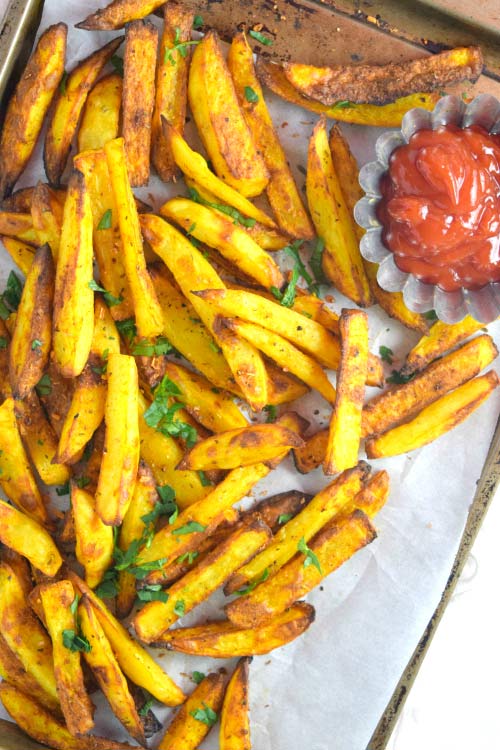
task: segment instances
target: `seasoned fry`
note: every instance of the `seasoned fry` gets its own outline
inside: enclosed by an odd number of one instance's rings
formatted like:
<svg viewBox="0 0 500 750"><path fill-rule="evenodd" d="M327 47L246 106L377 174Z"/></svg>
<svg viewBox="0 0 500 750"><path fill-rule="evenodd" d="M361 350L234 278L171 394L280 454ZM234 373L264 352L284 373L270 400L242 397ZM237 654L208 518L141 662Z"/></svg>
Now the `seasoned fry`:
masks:
<svg viewBox="0 0 500 750"><path fill-rule="evenodd" d="M221 750L251 750L248 689L250 657L243 657L238 663L226 689L220 719L219 745Z"/></svg>
<svg viewBox="0 0 500 750"><path fill-rule="evenodd" d="M241 228L237 226L231 218L214 211L202 205L183 198L174 198L163 205L160 210L161 215L174 221L198 240L216 249L224 256L263 286L267 288L275 287L280 289L284 282L280 269L274 260Z"/></svg>
<svg viewBox="0 0 500 750"><path fill-rule="evenodd" d="M39 703L53 713L60 715L59 701L55 699L42 688L34 678L24 668L22 663L7 645L3 637L0 634L0 677L19 690L30 695Z"/></svg>
<svg viewBox="0 0 500 750"><path fill-rule="evenodd" d="M156 27L148 21L136 20L127 25L125 34L124 77L122 109L122 132L124 140L128 175L131 186L147 185L149 180L150 162L151 126L155 95L155 75L158 39L158 33Z"/></svg>
<svg viewBox="0 0 500 750"><path fill-rule="evenodd" d="M114 544L112 527L103 523L96 511L94 499L85 491L72 482L71 487L71 500L74 517L76 540L75 554L78 561L84 568L86 582L91 588L95 588L101 581L105 572L112 563Z"/></svg>
<svg viewBox="0 0 500 750"><path fill-rule="evenodd" d="M340 319L341 345L341 360L337 377L337 395L330 421L329 433L323 465L323 470L326 475L334 474L351 468L358 463L358 455L361 436L361 422L367 369L368 347L368 317L363 311L343 309Z"/></svg>
<svg viewBox="0 0 500 750"><path fill-rule="evenodd" d="M55 675L58 695L65 720L69 731L74 735L85 734L92 729L94 725L93 716L94 708L85 688L79 652L68 648L64 643L64 634L68 632L75 632L77 628L74 614L70 609L75 599L75 591L70 581L64 580L41 585L39 590L44 614L44 622L51 638L52 642Z"/></svg>
<svg viewBox="0 0 500 750"><path fill-rule="evenodd" d="M25 188L21 188L16 191L1 201L1 207L2 211L24 213L31 213L31 208L32 198L35 187L27 187Z"/></svg>
<svg viewBox="0 0 500 750"><path fill-rule="evenodd" d="M399 321L408 328L424 334L427 333L429 327L425 316L418 313L413 312L406 307L402 292L387 292L378 284L377 275L378 265L365 260L364 264L365 270L373 297L383 310L391 317Z"/></svg>
<svg viewBox="0 0 500 750"><path fill-rule="evenodd" d="M97 30L120 29L128 23L137 19L140 19L152 13L164 3L157 0L114 0L103 8L90 15L76 25L77 28L89 30Z"/></svg>
<svg viewBox="0 0 500 750"><path fill-rule="evenodd" d="M52 539L45 529L34 520L0 499L0 542L27 558L37 569L49 576L55 576L62 563L62 559Z"/></svg>
<svg viewBox="0 0 500 750"><path fill-rule="evenodd" d="M401 369L402 374L409 375L424 368L429 363L478 331L484 329L484 325L467 315L462 321L454 324L447 324L439 320L433 324L427 335L423 336L417 344L408 354L405 363Z"/></svg>
<svg viewBox="0 0 500 750"><path fill-rule="evenodd" d="M318 235L325 242L322 257L322 266L326 275L342 293L362 307L371 304L371 295L351 217L347 208L333 164L326 129L326 120L323 116L314 128L309 145L306 184L307 198L312 219Z"/></svg>
<svg viewBox="0 0 500 750"><path fill-rule="evenodd" d="M261 86L255 72L252 51L243 32L233 37L228 57L228 66L233 79L238 100L246 121L257 145L261 151L265 163L271 177L266 188L267 197L282 231L292 237L302 239L313 239L314 229L304 206L265 102ZM252 101L248 100L246 93L253 92Z"/></svg>
<svg viewBox="0 0 500 750"><path fill-rule="evenodd" d="M163 117L176 134L182 134L184 130L187 104L187 81L191 40L191 32L194 16L192 12L176 2L168 2L163 6L164 28L160 43L159 54L156 72L156 88L155 103L152 122L152 143L151 160L161 179L166 182L172 180L176 173L176 163L168 133L164 132L162 125ZM179 44L184 46L174 48Z"/></svg>
<svg viewBox="0 0 500 750"><path fill-rule="evenodd" d="M103 456L95 498L97 512L106 525L120 525L132 498L139 460L140 445L138 417L138 378L134 357L117 353L110 353L107 370L108 386L105 408L106 435Z"/></svg>
<svg viewBox="0 0 500 750"><path fill-rule="evenodd" d="M206 623L197 627L172 629L162 634L161 640L153 645L183 653L214 658L231 658L241 656L266 654L294 640L305 632L314 621L315 611L312 606L303 602L297 602L284 612L269 620L265 625L248 629L240 628L227 620Z"/></svg>
<svg viewBox="0 0 500 750"><path fill-rule="evenodd" d="M222 54L217 36L214 31L209 31L195 49L190 68L188 87L189 104L201 139L218 176L246 197L252 197L261 193L268 183L269 175L265 164L256 147L239 105L233 83Z"/></svg>
<svg viewBox="0 0 500 750"><path fill-rule="evenodd" d="M0 240L14 262L25 276L28 274L34 259L34 248L21 241L11 237L4 236L0 236Z"/></svg>
<svg viewBox="0 0 500 750"><path fill-rule="evenodd" d="M44 161L45 169L49 182L57 186L61 180L69 153L72 140L76 131L80 115L90 90L98 78L104 66L122 43L122 37L113 40L78 64L69 75L65 83L64 90L60 90L56 99L46 135L44 147Z"/></svg>
<svg viewBox="0 0 500 750"><path fill-rule="evenodd" d="M33 245L37 245L37 233L33 226L31 214L5 211L0 211L0 234L15 238Z"/></svg>
<svg viewBox="0 0 500 750"><path fill-rule="evenodd" d="M357 551L375 539L376 533L368 518L362 511L356 510L351 514L338 520L334 519L322 528L310 542L306 556L299 551L285 566L269 579L263 582L252 592L233 601L225 607L226 614L233 623L244 628L254 628L281 613L314 588L327 576L339 567ZM309 556L310 551L315 557L315 561Z"/></svg>
<svg viewBox="0 0 500 750"><path fill-rule="evenodd" d="M299 398L307 393L309 389L303 384L287 373L283 371L270 360L266 362L266 367L268 379L268 405L279 405L291 402Z"/></svg>
<svg viewBox="0 0 500 750"><path fill-rule="evenodd" d="M353 102L348 102L341 96L341 101L328 106L302 95L288 80L284 72L283 67L258 57L256 65L256 71L259 79L271 90L283 99L303 108L339 121L362 125L384 127L399 127L406 112L415 107L432 110L439 98L439 93L417 93L397 99L393 102L381 106L370 104L357 104Z"/></svg>
<svg viewBox="0 0 500 750"><path fill-rule="evenodd" d="M86 101L78 131L78 151L82 152L92 149L102 149L107 142L119 136L120 113L123 85L122 78L117 74L111 74L98 81L90 92Z"/></svg>
<svg viewBox="0 0 500 750"><path fill-rule="evenodd" d="M490 371L484 375L475 378L460 386L455 390L440 398L432 404L424 409L413 420L366 441L365 447L367 455L371 458L376 458L402 454L426 445L465 420L475 409L479 407L499 384L498 377L494 371Z"/></svg>
<svg viewBox="0 0 500 750"><path fill-rule="evenodd" d="M10 346L9 374L14 397L24 399L40 380L47 364L51 346L51 325L55 272L51 251L47 244L37 250L23 289Z"/></svg>
<svg viewBox="0 0 500 750"><path fill-rule="evenodd" d="M293 454L296 468L301 473L305 474L317 468L323 461L325 456L329 433L329 429L327 428L317 432L305 440L304 446L295 450Z"/></svg>
<svg viewBox="0 0 500 750"><path fill-rule="evenodd" d="M158 750L196 750L209 731L212 725L210 710L216 717L223 703L225 676L220 673L211 673L206 676L189 697L170 724L158 747ZM197 712L201 712L201 719L206 716L207 720L203 721L197 718Z"/></svg>
<svg viewBox="0 0 500 750"><path fill-rule="evenodd" d="M54 301L53 336L53 347L55 360L63 377L75 377L81 373L87 361L92 342L94 294L89 284L93 276L92 261L93 257L92 234L92 212L84 175L74 170L70 180L64 212L61 240L56 270Z"/></svg>
<svg viewBox="0 0 500 750"><path fill-rule="evenodd" d="M301 94L330 106L341 100L358 103L369 103L381 105L412 94L417 90L432 91L466 79L476 81L483 69L483 57L479 47L459 47L419 59L383 65L372 65L336 66L320 68L296 63L285 63L283 67L285 75L289 81Z"/></svg>
<svg viewBox="0 0 500 750"><path fill-rule="evenodd" d="M0 200L10 193L18 178L24 170L29 160L39 136L46 113L63 76L66 50L67 28L66 24L60 23L50 27L42 34L8 105L0 141L0 162L2 166L2 173L0 177Z"/></svg>
<svg viewBox="0 0 500 750"><path fill-rule="evenodd" d="M389 482L389 474L384 470L372 475L360 491L346 507L341 513L342 516L348 515L356 509L362 510L369 518L373 518L381 509L385 504L388 498L390 489Z"/></svg>
<svg viewBox="0 0 500 750"><path fill-rule="evenodd" d="M15 401L15 412L19 430L27 451L42 481L48 485L58 485L66 483L69 479L70 473L67 467L53 462L56 456L58 444L57 435L47 419L43 408L36 392L32 391L24 400Z"/></svg>
<svg viewBox="0 0 500 750"><path fill-rule="evenodd" d="M33 192L31 210L33 225L37 235L37 245L49 244L55 262L58 255L60 242L63 212L63 208L60 203L58 198L53 190L46 183L39 182Z"/></svg>

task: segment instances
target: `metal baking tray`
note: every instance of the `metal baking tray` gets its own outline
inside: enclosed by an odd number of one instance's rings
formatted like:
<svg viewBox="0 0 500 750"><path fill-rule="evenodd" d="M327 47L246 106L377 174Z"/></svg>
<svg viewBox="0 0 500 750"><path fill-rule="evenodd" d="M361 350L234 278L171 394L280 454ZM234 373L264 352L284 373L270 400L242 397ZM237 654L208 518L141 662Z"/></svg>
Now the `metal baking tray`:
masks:
<svg viewBox="0 0 500 750"><path fill-rule="evenodd" d="M413 58L453 46L476 44L481 46L485 60L485 70L476 85L466 87L467 95L490 93L500 98L500 18L497 0L479 0L473 4L468 0L320 0L244 0L182 0L203 16L206 25L216 28L222 36L229 39L241 27L261 24L264 32L273 38L273 56L288 60L292 46L295 59L319 65L331 62L333 49L336 63L345 64L354 62L383 63ZM384 750L388 742L439 622L450 599L491 501L500 483L500 419L470 507L464 532L442 597L401 677L368 745L367 750ZM5 104L30 54L43 7L43 0L12 0L0 25L0 119L5 111ZM0 750L43 750L42 746L30 740L12 723L0 720Z"/></svg>

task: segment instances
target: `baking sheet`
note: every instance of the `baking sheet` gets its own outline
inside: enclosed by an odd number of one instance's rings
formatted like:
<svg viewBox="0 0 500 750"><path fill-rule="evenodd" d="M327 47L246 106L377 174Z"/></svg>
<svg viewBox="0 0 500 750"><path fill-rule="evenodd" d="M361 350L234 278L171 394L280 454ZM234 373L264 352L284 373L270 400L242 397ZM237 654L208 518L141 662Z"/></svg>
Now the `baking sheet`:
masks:
<svg viewBox="0 0 500 750"><path fill-rule="evenodd" d="M432 445L400 458L372 461L373 469L387 468L392 478L390 502L375 520L380 538L353 558L308 598L317 608L316 621L303 638L270 655L253 659L251 671L252 744L261 750L307 747L311 750L360 750L365 747L415 646L439 600L455 554L468 509L496 421L500 394L495 394L467 422ZM290 159L295 168L306 164L307 139L316 120L315 116L265 94ZM88 2L65 2L64 20L69 24L69 63L82 58L116 34L80 32L71 26L89 12ZM369 310L372 349L375 353L383 343L401 358L417 338L380 312ZM307 476L297 475L290 460L256 488L255 497L294 488L316 491L327 483L319 470ZM227 663L167 654L164 665L188 690L192 684L187 676L195 669L205 671ZM372 129L342 126L361 165L373 157L373 145L379 132ZM308 396L296 406L311 419L313 431L327 422L328 408L320 398ZM201 619L223 602L220 594L182 620L185 625ZM61 20L58 2L47 0L41 28ZM149 192L163 200L169 191L154 180L140 195L148 199ZM18 185L32 184L44 174L32 168ZM202 745L208 750L218 747L215 731ZM351 304L336 294L335 310ZM103 711L98 723L101 728L108 728L109 720ZM114 737L125 738L121 728L113 723ZM2 279L6 278L11 265L2 262ZM500 327L497 323L489 329L498 341ZM295 171L300 184L304 179L300 170ZM40 153L34 163L41 165Z"/></svg>

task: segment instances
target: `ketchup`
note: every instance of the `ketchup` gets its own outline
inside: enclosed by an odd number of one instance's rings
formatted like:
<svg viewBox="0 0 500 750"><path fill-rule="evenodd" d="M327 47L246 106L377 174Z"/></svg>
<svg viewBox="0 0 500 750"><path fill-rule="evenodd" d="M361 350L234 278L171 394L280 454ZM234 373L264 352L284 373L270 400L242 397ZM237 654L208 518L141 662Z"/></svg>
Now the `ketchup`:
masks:
<svg viewBox="0 0 500 750"><path fill-rule="evenodd" d="M392 154L388 171L381 180L382 197L378 209L378 216L383 226L383 242L393 252L396 265L403 271L413 274L424 282L434 284L449 292L460 288L477 289L491 282L500 281L500 136L491 134L479 126L460 129L454 126L444 126L436 130L422 130L414 134L407 145L400 147Z"/></svg>

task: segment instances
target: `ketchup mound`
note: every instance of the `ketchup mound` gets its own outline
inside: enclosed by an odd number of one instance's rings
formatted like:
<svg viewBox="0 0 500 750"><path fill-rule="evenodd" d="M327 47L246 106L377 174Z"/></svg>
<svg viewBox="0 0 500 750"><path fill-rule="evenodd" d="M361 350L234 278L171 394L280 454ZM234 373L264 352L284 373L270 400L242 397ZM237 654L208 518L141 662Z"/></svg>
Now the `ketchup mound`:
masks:
<svg viewBox="0 0 500 750"><path fill-rule="evenodd" d="M454 126L444 126L436 130L422 130L414 134L407 145L397 148L392 155L388 171L383 177L381 183L382 198L378 207L378 217L383 226L384 244L393 252L396 265L403 271L412 274L424 282L437 285L448 292L461 288L477 289L491 282L500 281L500 136L491 134L479 126L460 129Z"/></svg>

